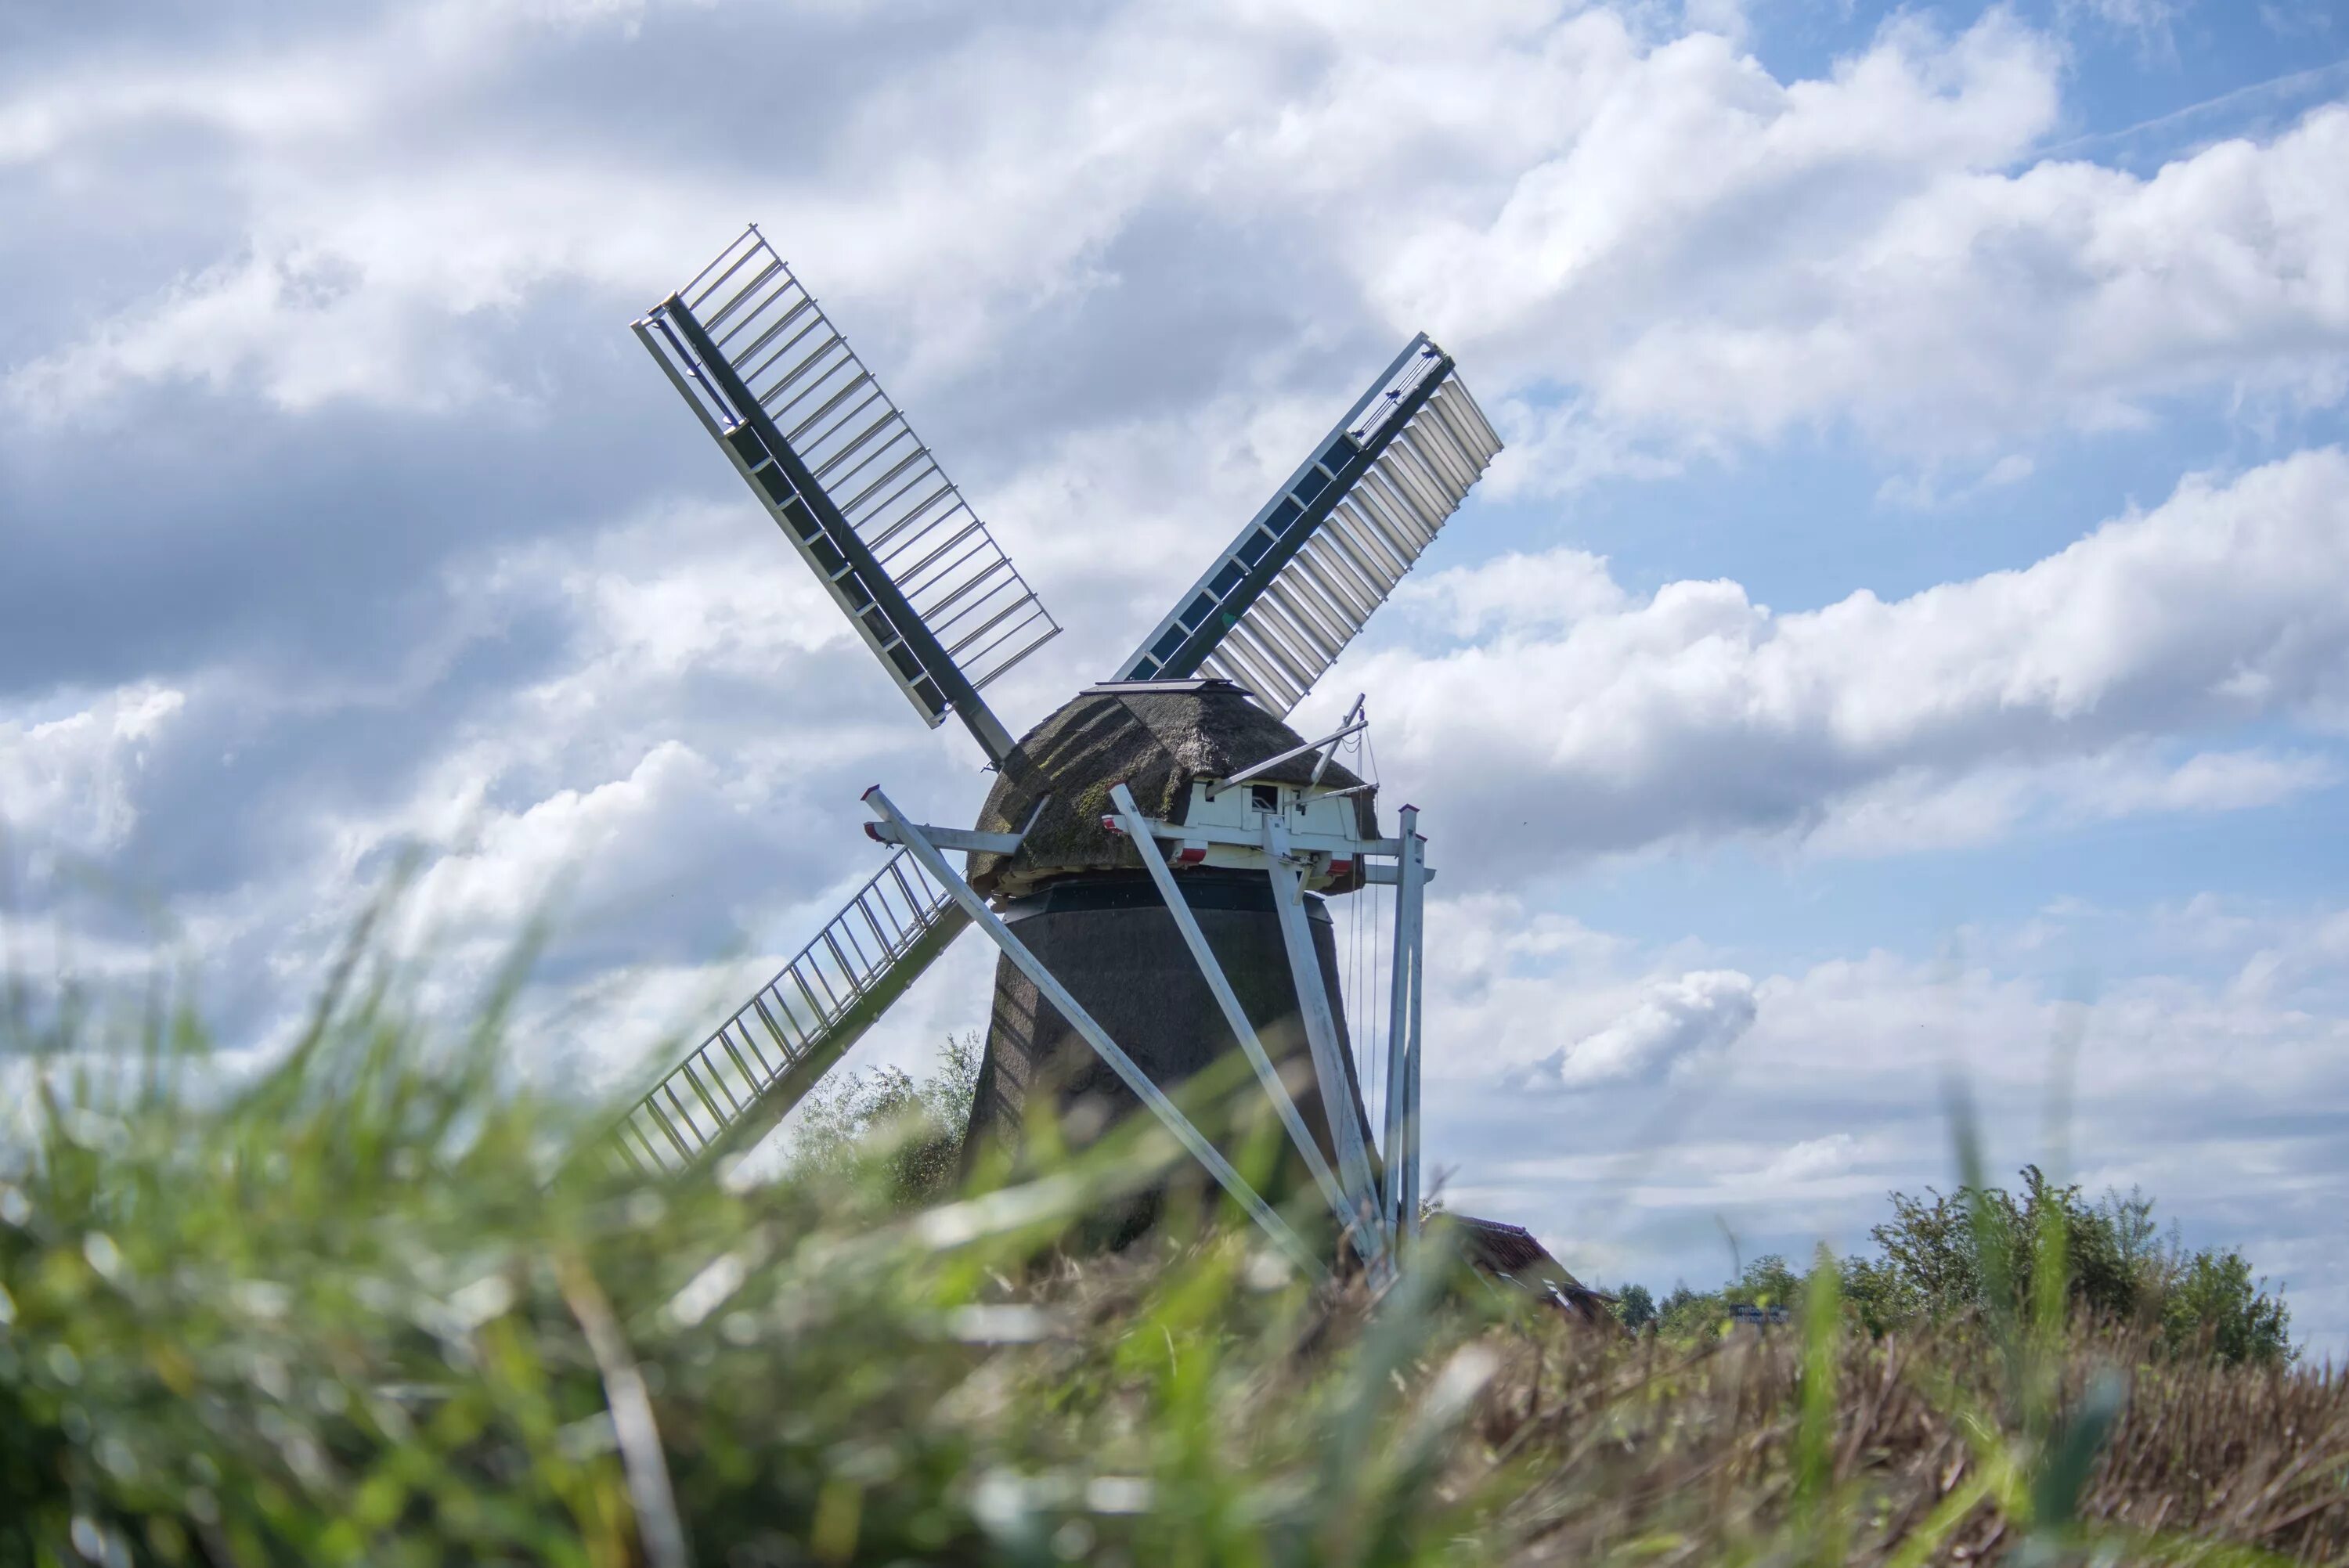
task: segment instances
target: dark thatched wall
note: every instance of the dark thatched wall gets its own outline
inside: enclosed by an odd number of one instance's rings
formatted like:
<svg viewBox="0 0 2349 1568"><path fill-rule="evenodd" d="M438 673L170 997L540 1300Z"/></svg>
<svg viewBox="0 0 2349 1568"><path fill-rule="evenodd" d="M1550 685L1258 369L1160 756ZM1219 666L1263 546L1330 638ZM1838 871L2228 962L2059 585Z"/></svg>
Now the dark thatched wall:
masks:
<svg viewBox="0 0 2349 1568"><path fill-rule="evenodd" d="M1060 884L1008 909L1013 930L1137 1065L1181 1104L1185 1083L1214 1066L1214 1082L1236 1088L1227 1105L1189 1108L1205 1130L1239 1164L1238 1130L1259 1120L1270 1109L1169 915L1146 880L1135 875ZM967 1159L998 1140L1018 1140L1033 1096L1048 1095L1063 1119L1081 1110L1074 1124L1099 1126L1143 1110L1137 1099L1016 967L1004 959L998 965L992 1019L966 1144ZM1336 1160L1278 923L1261 876L1240 872L1194 872L1183 881L1204 934L1331 1167ZM1332 928L1315 899L1309 927L1344 1046L1346 1029ZM1119 1242L1154 1220L1161 1194L1151 1193L1122 1206L1111 1221ZM1292 1149L1271 1183L1275 1202L1311 1180ZM1376 1146L1347 1048L1345 1093L1369 1145Z"/></svg>
<svg viewBox="0 0 2349 1568"><path fill-rule="evenodd" d="M982 895L1024 892L1043 879L1081 872L1143 869L1132 844L1102 829L1099 820L1111 810L1108 789L1121 780L1127 782L1145 816L1179 821L1195 780L1220 779L1303 743L1305 738L1260 707L1236 686L1216 683L1203 692L1081 695L1043 721L1019 742L1027 765L999 777L975 825L982 831L1017 831L1027 822L1038 799L1049 792L1051 802L1014 856L971 855L968 879ZM1313 759L1309 755L1267 772L1264 780L1302 785L1310 779ZM1353 797L1361 833L1379 836L1372 792ZM1322 773L1324 788L1346 789L1364 782L1333 761Z"/></svg>

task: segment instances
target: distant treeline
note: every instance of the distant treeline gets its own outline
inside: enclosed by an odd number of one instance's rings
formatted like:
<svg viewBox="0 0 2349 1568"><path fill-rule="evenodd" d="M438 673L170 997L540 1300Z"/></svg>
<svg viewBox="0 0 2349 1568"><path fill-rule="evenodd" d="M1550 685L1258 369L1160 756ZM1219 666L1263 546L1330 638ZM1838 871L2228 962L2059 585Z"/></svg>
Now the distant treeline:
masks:
<svg viewBox="0 0 2349 1568"><path fill-rule="evenodd" d="M1733 1318L1733 1307L1786 1308L1796 1316L1818 1268L1833 1268L1844 1315L1877 1337L1982 1314L2000 1291L2018 1312L2039 1297L2043 1259L2062 1259L2064 1294L2074 1315L2147 1332L2171 1356L2209 1356L2228 1362L2280 1363L2291 1358L2289 1307L2233 1247L2191 1249L2154 1219L2155 1200L2135 1191L2088 1202L2077 1186L2056 1184L2034 1165L2022 1170L2020 1195L1996 1186L1890 1195L1893 1217L1870 1231L1878 1255L1824 1258L1799 1273L1779 1253L1757 1256L1729 1284L1702 1293L1680 1283L1659 1301L1643 1284L1630 1284L1617 1291L1616 1315L1627 1326L1678 1337L1713 1330Z"/></svg>

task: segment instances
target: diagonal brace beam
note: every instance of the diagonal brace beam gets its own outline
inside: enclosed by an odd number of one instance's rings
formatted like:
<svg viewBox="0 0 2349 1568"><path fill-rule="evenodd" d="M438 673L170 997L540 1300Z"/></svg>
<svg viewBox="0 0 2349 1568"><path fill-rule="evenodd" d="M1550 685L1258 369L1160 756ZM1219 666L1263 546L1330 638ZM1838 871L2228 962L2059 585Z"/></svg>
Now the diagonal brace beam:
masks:
<svg viewBox="0 0 2349 1568"><path fill-rule="evenodd" d="M1367 1218L1379 1211L1377 1188L1371 1178L1363 1133L1354 1108L1330 1004L1307 922L1299 872L1288 857L1285 830L1278 819L1267 814L1263 827L1273 897L1327 1119L1339 1159L1339 1171L1350 1205ZM1385 1225L1372 1219L1360 1229L1372 1247L1368 1261L1375 1264L1384 1255Z"/></svg>
<svg viewBox="0 0 2349 1568"><path fill-rule="evenodd" d="M1183 1113L1081 1006L1073 995L1003 923L968 882L949 867L940 852L876 786L862 797L874 815L895 829L901 842L1021 972L1182 1144L1309 1275L1318 1280L1328 1277L1328 1267Z"/></svg>
<svg viewBox="0 0 2349 1568"><path fill-rule="evenodd" d="M1112 785L1110 799L1212 994L1342 1230L1360 1222L1232 988L1163 857L1150 835L1150 826L1123 781Z"/></svg>

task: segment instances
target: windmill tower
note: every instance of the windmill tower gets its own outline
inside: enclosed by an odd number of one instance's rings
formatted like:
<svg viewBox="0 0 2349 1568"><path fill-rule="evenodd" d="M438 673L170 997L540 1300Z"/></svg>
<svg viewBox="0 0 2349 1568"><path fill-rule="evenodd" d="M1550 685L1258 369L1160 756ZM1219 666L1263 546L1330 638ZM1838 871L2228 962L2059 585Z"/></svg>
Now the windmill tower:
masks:
<svg viewBox="0 0 2349 1568"><path fill-rule="evenodd" d="M977 925L1001 951L972 1137L1006 1136L1037 1094L1148 1108L1300 1263L1326 1267L1164 1092L1229 1052L1243 1053L1352 1251L1377 1264L1416 1222L1420 890L1428 875L1411 807L1391 838L1379 832L1374 788L1337 765L1333 749L1365 725L1361 701L1336 733L1308 741L1283 722L1434 537L1501 446L1448 357L1422 334L1405 347L1117 669L1015 740L980 693L1057 634L1058 625L815 300L754 226L633 327L926 724L960 719L998 773L972 829L916 824L875 788L866 832L897 851L799 954L636 1105L616 1132L622 1153L645 1171L673 1171L750 1145L776 1123L966 927ZM1374 883L1397 887L1383 1128L1374 1134L1353 1066L1326 901Z"/></svg>

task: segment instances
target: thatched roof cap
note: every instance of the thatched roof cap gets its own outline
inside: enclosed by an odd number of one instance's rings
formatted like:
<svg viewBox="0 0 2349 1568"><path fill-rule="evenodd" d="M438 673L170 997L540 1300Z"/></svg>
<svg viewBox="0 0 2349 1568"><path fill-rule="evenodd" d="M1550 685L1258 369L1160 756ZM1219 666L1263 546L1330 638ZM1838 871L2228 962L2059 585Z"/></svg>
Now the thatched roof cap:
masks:
<svg viewBox="0 0 2349 1568"><path fill-rule="evenodd" d="M1100 819L1112 810L1108 789L1123 779L1145 816L1180 822L1195 780L1224 779L1262 759L1301 745L1306 738L1261 707L1241 688L1226 681L1178 683L1188 689L1089 689L1039 725L1019 743L1029 765L999 776L975 825L982 831L1017 831L1027 822L1039 799L1049 792L1050 802L1014 856L973 854L968 879L981 894L1019 894L1050 877L1082 872L1143 869L1132 844L1102 828ZM1310 780L1314 758L1309 754L1259 775L1261 781L1303 785ZM1378 837L1372 792L1354 796L1360 832ZM1333 761L1322 773L1320 787L1343 789L1364 782Z"/></svg>
<svg viewBox="0 0 2349 1568"><path fill-rule="evenodd" d="M1615 1297L1581 1284L1526 1229L1509 1223L1455 1214L1448 1217L1455 1226L1464 1258L1481 1274L1504 1281L1595 1325L1612 1322L1609 1308Z"/></svg>

